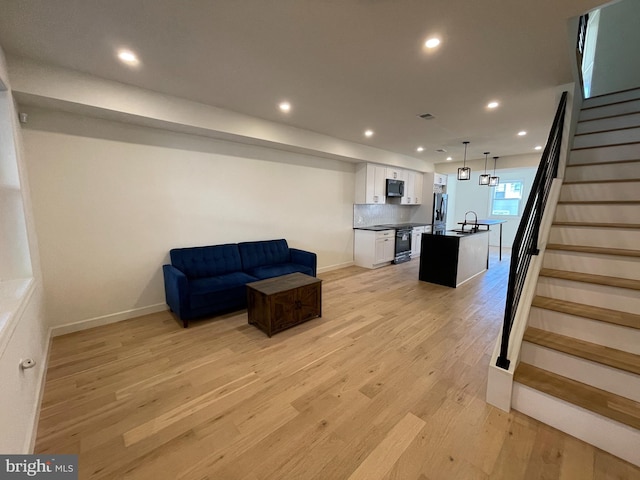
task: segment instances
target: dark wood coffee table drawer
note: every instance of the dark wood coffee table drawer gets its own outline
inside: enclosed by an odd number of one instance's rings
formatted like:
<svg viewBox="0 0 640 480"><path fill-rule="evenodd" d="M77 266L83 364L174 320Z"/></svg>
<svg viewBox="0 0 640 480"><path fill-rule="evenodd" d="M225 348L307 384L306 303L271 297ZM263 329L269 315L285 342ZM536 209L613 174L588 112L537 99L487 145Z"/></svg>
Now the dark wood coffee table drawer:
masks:
<svg viewBox="0 0 640 480"><path fill-rule="evenodd" d="M266 333L270 338L273 334L317 317L321 317L321 280L301 273L295 273L281 276L247 284L248 323L254 325Z"/></svg>

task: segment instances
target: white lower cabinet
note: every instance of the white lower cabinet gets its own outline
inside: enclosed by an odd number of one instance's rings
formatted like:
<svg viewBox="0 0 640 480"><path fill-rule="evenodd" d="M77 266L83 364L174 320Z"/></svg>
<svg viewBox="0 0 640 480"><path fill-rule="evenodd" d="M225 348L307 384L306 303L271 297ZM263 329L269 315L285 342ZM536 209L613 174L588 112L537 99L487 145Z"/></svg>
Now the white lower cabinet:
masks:
<svg viewBox="0 0 640 480"><path fill-rule="evenodd" d="M412 231L412 250L411 257L413 258L420 257L421 251L422 235L425 233L431 233L433 227L429 226L414 227Z"/></svg>
<svg viewBox="0 0 640 480"><path fill-rule="evenodd" d="M376 231L355 229L354 256L355 264L367 268L377 268L388 264L395 259L395 230L391 229L390 230Z"/></svg>

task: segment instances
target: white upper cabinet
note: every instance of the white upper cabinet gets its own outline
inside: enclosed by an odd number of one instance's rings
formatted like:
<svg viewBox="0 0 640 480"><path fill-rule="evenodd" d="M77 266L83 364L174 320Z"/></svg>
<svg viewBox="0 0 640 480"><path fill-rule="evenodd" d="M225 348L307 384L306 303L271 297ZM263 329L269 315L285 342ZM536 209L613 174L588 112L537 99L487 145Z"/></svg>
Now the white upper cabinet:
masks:
<svg viewBox="0 0 640 480"><path fill-rule="evenodd" d="M422 204L423 198L423 191L424 175L416 171L414 181L414 204Z"/></svg>
<svg viewBox="0 0 640 480"><path fill-rule="evenodd" d="M386 167L373 164L358 164L356 171L355 204L384 204L386 200Z"/></svg>
<svg viewBox="0 0 640 480"><path fill-rule="evenodd" d="M446 185L447 183L447 175L445 174L434 173L434 184L439 185Z"/></svg>
<svg viewBox="0 0 640 480"><path fill-rule="evenodd" d="M422 173L391 167L373 164L367 164L363 163L358 165L356 169L355 204L384 204L389 202L386 196L386 179L404 180L404 196L399 199L395 197L391 199L393 204L414 205L422 204L423 185L424 181Z"/></svg>
<svg viewBox="0 0 640 480"><path fill-rule="evenodd" d="M402 204L417 205L422 203L423 177L422 173L410 171L405 171L405 196L402 197L401 202Z"/></svg>
<svg viewBox="0 0 640 480"><path fill-rule="evenodd" d="M400 169L392 167L386 167L386 178L388 179L403 180L403 177L404 171Z"/></svg>

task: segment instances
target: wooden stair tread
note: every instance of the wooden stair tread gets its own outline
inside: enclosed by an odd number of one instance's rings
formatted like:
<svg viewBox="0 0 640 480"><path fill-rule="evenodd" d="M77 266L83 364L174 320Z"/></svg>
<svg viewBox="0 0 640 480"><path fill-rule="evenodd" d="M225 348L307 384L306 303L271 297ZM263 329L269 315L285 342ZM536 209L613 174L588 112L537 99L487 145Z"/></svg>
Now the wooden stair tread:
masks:
<svg viewBox="0 0 640 480"><path fill-rule="evenodd" d="M578 252L621 256L640 257L640 250L623 249L600 247L576 245L564 244L551 243L546 246L546 250L558 250Z"/></svg>
<svg viewBox="0 0 640 480"><path fill-rule="evenodd" d="M640 290L640 280L606 276L586 273L569 271L546 268L542 268L540 272L540 276L556 278L574 281L629 289L636 290Z"/></svg>
<svg viewBox="0 0 640 480"><path fill-rule="evenodd" d="M595 122L603 120L606 120L614 118L618 118L627 116L636 115L640 113L640 109L635 111L622 113L609 114L598 117L590 118L588 119L578 120L577 124L582 124L590 122ZM587 108L587 110L590 108L600 108L600 106L596 107L591 107ZM613 104L607 104L610 105L615 105ZM637 99L632 100L636 101ZM626 102L621 102L624 103Z"/></svg>
<svg viewBox="0 0 640 480"><path fill-rule="evenodd" d="M584 227L609 228L636 229L640 228L640 224L620 223L607 223L585 222L556 221L554 221L553 224L555 226L561 226Z"/></svg>
<svg viewBox="0 0 640 480"><path fill-rule="evenodd" d="M558 351L625 371L640 375L640 355L634 354L578 339L531 327L527 327L523 340Z"/></svg>
<svg viewBox="0 0 640 480"><path fill-rule="evenodd" d="M640 178L625 178L623 179L609 179L587 180L563 181L563 185L573 185L594 184L620 183L629 183L640 182Z"/></svg>
<svg viewBox="0 0 640 480"><path fill-rule="evenodd" d="M532 306L567 314L618 325L638 329L640 329L640 315L631 313L576 303L564 300L541 296L535 296L532 302Z"/></svg>
<svg viewBox="0 0 640 480"><path fill-rule="evenodd" d="M613 132L628 130L630 130L640 128L636 125L633 125L629 126L613 128L609 128L596 131L589 132L577 133L573 137L578 137L597 134ZM631 112L634 113L634 114L639 112ZM589 120L587 121L591 121L593 120Z"/></svg>
<svg viewBox="0 0 640 480"><path fill-rule="evenodd" d="M640 403L559 375L522 362L516 368L514 376L515 381L598 414L640 430Z"/></svg>
<svg viewBox="0 0 640 480"><path fill-rule="evenodd" d="M620 164L633 163L640 162L640 159L632 159L628 160L604 161L600 162L582 163L575 163L567 164L566 167L567 168L581 167L599 165L611 165ZM605 148L608 146L604 146L601 148ZM595 146L591 148L596 148Z"/></svg>
<svg viewBox="0 0 640 480"><path fill-rule="evenodd" d="M636 141L632 141L630 142L622 142L611 144L606 144L590 146L580 147L573 147L571 151L587 150L601 148L613 147L629 145L636 145L640 144L640 142Z"/></svg>
<svg viewBox="0 0 640 480"><path fill-rule="evenodd" d="M591 96L587 99L585 99L581 108L581 111L606 106L619 104L632 102L638 100L638 98L632 98L620 100L615 100L608 103L601 104L595 105L589 105L596 100L600 99L604 99L607 97L613 97L618 95L622 93L626 93L640 91L640 87L632 87L624 89L613 92L609 92Z"/></svg>

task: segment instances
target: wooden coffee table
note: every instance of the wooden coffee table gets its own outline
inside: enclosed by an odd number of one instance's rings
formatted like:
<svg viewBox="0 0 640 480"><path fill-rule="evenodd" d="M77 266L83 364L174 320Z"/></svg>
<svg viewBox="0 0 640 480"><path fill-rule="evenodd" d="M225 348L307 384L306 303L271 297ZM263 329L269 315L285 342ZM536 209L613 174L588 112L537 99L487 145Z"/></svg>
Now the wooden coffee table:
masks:
<svg viewBox="0 0 640 480"><path fill-rule="evenodd" d="M321 317L321 279L300 273L293 273L286 275L267 279L247 284L248 323L254 325L263 331L270 337L276 333L314 318Z"/></svg>

